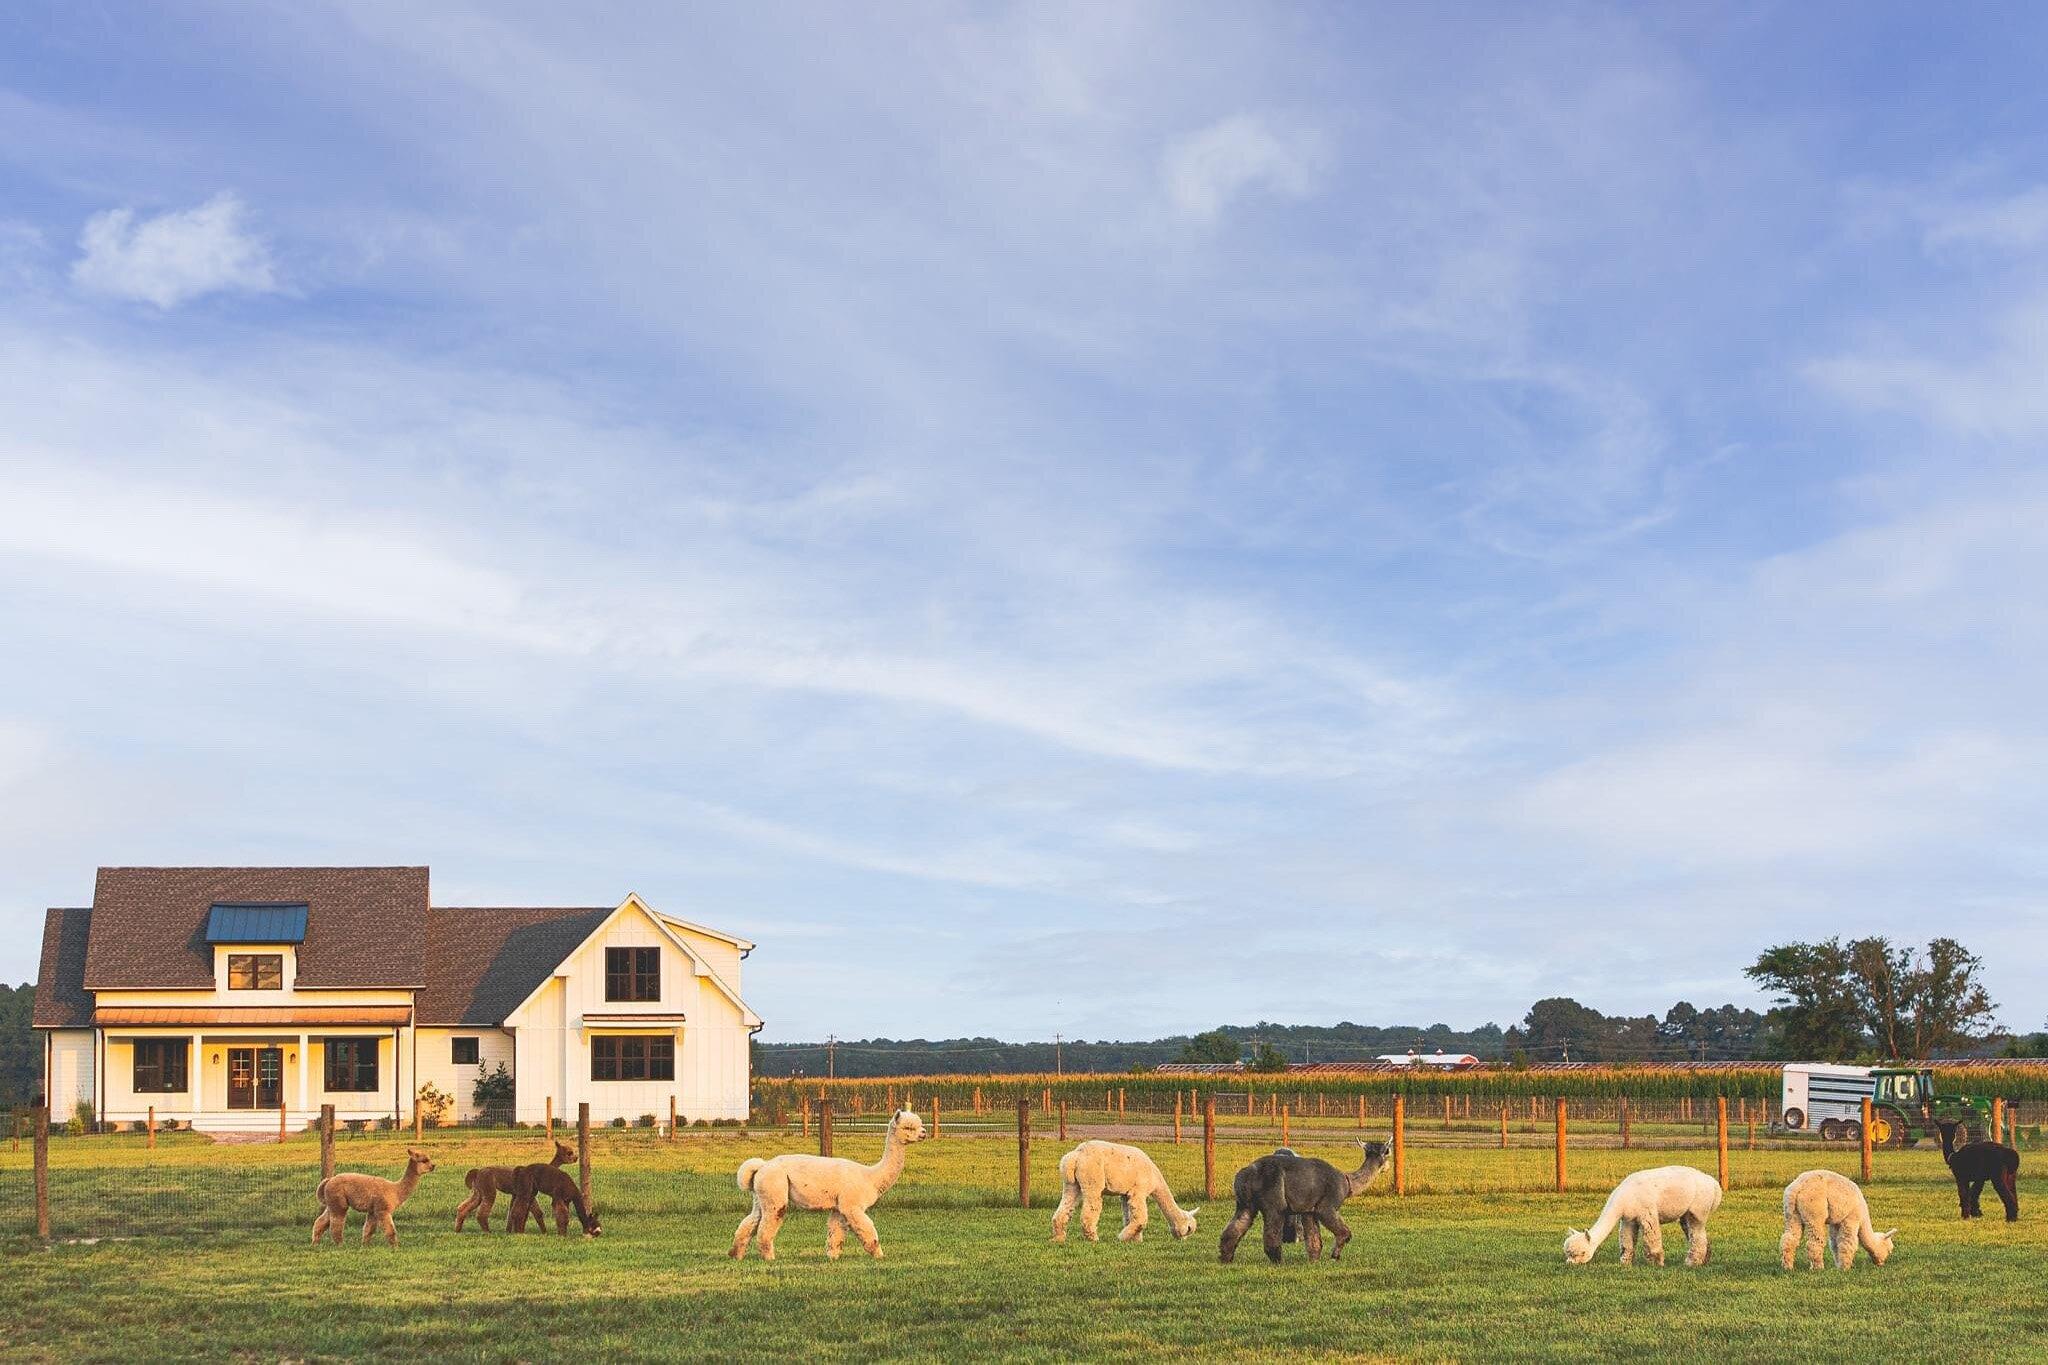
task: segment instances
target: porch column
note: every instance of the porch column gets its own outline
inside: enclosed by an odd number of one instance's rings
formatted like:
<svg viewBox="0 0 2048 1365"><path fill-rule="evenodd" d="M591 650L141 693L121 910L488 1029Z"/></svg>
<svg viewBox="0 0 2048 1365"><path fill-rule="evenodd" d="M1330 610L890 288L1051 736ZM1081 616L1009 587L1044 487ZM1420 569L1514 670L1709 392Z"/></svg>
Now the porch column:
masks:
<svg viewBox="0 0 2048 1365"><path fill-rule="evenodd" d="M300 1033L298 1043L299 1070L298 1083L298 1107L303 1115L309 1108L309 1076L311 1061L308 1034Z"/></svg>
<svg viewBox="0 0 2048 1365"><path fill-rule="evenodd" d="M191 1050L188 1071L188 1097L191 1113L196 1117L203 1109L204 1058L203 1036L195 1032L191 1037Z"/></svg>

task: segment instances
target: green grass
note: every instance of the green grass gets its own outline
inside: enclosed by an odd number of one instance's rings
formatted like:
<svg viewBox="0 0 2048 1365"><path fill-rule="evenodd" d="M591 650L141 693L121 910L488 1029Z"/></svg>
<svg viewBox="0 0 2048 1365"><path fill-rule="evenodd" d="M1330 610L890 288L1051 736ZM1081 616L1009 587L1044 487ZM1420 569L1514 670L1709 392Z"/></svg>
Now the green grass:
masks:
<svg viewBox="0 0 2048 1365"><path fill-rule="evenodd" d="M1034 1142L1035 1208L1017 1210L1014 1143L957 1136L912 1150L908 1175L875 1211L887 1259L824 1261L821 1217L792 1215L773 1265L724 1255L747 1200L730 1176L742 1156L795 1148L781 1136L694 1135L674 1144L609 1131L598 1138L594 1185L607 1230L601 1239L456 1235L451 1226L464 1166L527 1156L535 1138L430 1135L442 1163L399 1217L401 1247L309 1247L312 1144L214 1149L181 1137L150 1154L129 1138L53 1144L59 1233L146 1234L134 1240L38 1247L18 1236L0 1243L0 1357L31 1359L286 1357L541 1359L566 1357L825 1358L1312 1358L1601 1359L1656 1352L1741 1360L1848 1360L1906 1351L1947 1361L2048 1358L2048 1226L2036 1220L1961 1222L1938 1153L1881 1153L1871 1200L1880 1224L1902 1228L1892 1264L1842 1275L1778 1269L1778 1192L1790 1175L1819 1164L1853 1171L1855 1152L1809 1148L1733 1153L1734 1188L1713 1224L1714 1260L1704 1269L1619 1267L1611 1241L1594 1266L1566 1268L1559 1252L1565 1225L1586 1226L1613 1181L1629 1170L1678 1158L1712 1169L1713 1152L1573 1151L1570 1191L1536 1192L1551 1176L1549 1148L1414 1148L1409 1198L1378 1187L1346 1208L1357 1238L1341 1262L1267 1264L1253 1236L1232 1267L1216 1263L1216 1240L1229 1208L1211 1203L1193 1240L1174 1243L1157 1220L1142 1245L1114 1243L1115 1205L1105 1212L1103 1243L1047 1243L1059 1142ZM1200 1146L1147 1142L1179 1189L1200 1190ZM342 1167L395 1171L402 1141L343 1139ZM0 1218L18 1214L24 1154L0 1156ZM1349 1135L1335 1129L1295 1136L1297 1148L1342 1160ZM840 1154L872 1159L880 1144L872 1129L840 1134ZM1266 1145L1246 1142L1221 1149L1218 1182ZM236 1231L176 1232L175 1219Z"/></svg>

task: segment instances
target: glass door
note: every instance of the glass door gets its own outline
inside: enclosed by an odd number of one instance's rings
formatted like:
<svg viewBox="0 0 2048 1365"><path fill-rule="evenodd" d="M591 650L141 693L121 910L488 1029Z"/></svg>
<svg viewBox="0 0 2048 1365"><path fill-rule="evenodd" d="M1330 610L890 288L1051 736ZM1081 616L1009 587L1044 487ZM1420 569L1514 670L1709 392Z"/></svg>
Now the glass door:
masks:
<svg viewBox="0 0 2048 1365"><path fill-rule="evenodd" d="M282 1049L278 1047L264 1047L256 1050L255 1107L262 1109L274 1109L280 1106L282 1098Z"/></svg>
<svg viewBox="0 0 2048 1365"><path fill-rule="evenodd" d="M228 1051L228 1108L233 1109L254 1109L255 1103L256 1049L251 1047L230 1047Z"/></svg>

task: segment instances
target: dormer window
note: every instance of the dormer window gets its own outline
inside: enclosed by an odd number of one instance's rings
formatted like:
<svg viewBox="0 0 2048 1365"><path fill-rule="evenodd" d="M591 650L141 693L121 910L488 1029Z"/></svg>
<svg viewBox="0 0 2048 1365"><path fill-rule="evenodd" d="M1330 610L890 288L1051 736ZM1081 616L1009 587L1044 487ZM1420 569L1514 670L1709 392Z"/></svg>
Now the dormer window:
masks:
<svg viewBox="0 0 2048 1365"><path fill-rule="evenodd" d="M283 990L283 958L281 954L248 954L230 953L228 957L228 989L233 990Z"/></svg>
<svg viewBox="0 0 2048 1365"><path fill-rule="evenodd" d="M660 949L656 947L614 948L605 949L606 979L606 1001L611 1002L651 1002L660 1000Z"/></svg>

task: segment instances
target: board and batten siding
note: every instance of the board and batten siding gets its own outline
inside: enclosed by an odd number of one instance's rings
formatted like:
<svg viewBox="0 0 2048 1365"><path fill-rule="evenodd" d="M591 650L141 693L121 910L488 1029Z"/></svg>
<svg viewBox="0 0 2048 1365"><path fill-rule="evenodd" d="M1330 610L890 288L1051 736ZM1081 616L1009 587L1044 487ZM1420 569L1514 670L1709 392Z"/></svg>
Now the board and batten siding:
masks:
<svg viewBox="0 0 2048 1365"><path fill-rule="evenodd" d="M476 1064L456 1065L452 1058L453 1039L472 1038L477 1039L480 1062L485 1073L493 1072L500 1063L516 1076L518 1068L512 1036L501 1028L422 1027L418 1031L419 1083L432 1086L454 1097L455 1105L449 1116L459 1123L474 1119L480 1113L472 1098L480 1070Z"/></svg>
<svg viewBox="0 0 2048 1365"><path fill-rule="evenodd" d="M49 1068L47 1098L53 1124L67 1121L80 1100L95 1101L95 1035L91 1029L73 1030L53 1030L50 1035Z"/></svg>

